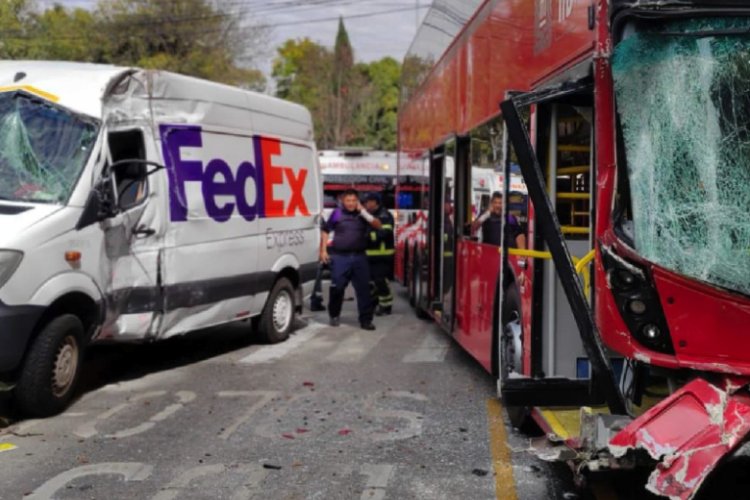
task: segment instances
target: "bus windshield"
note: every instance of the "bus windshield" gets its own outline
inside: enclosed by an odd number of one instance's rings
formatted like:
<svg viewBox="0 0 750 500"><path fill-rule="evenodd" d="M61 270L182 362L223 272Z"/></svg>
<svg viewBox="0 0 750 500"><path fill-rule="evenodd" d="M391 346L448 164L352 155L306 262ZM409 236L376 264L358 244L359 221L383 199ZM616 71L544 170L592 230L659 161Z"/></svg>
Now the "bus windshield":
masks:
<svg viewBox="0 0 750 500"><path fill-rule="evenodd" d="M630 190L633 243L638 253L650 261L689 277L746 294L750 291L750 20L730 18L675 20L627 29L625 38L615 48L612 66Z"/></svg>
<svg viewBox="0 0 750 500"><path fill-rule="evenodd" d="M96 139L97 127L93 122L86 121L67 111L20 92L0 94L0 199L12 201L55 203L65 203L72 192Z"/></svg>

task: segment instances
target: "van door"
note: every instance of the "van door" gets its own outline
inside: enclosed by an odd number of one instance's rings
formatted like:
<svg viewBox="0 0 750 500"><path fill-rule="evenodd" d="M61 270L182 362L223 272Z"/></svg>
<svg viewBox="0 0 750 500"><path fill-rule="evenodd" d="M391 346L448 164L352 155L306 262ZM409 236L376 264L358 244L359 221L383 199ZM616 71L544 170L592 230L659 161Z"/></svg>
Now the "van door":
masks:
<svg viewBox="0 0 750 500"><path fill-rule="evenodd" d="M160 125L162 152L169 182L169 196L168 225L162 259L162 286L164 297L164 316L159 333L159 337L166 337L251 316L260 312L255 295L267 288L267 271L258 270L259 235L258 222L267 204L264 200L261 139L252 135L210 129L204 125Z"/></svg>
<svg viewBox="0 0 750 500"><path fill-rule="evenodd" d="M100 338L125 339L140 339L155 333L155 321L161 309L160 291L158 285L159 251L163 230L162 226L159 193L162 192L159 176L146 177L148 166L140 162L127 163L130 159L145 160L148 156L144 131L139 129L109 132L108 139L116 204L119 210L118 214L102 223L104 234L103 276L106 300L106 316Z"/></svg>
<svg viewBox="0 0 750 500"><path fill-rule="evenodd" d="M301 283L313 281L317 272L320 235L318 222L321 210L320 201L320 181L315 150L311 145L270 138L262 138L261 143L264 149L265 215L259 219L260 240L258 252L260 269L264 272L264 281L268 286L257 295L258 307L262 310L278 272L286 268L294 268L298 273Z"/></svg>

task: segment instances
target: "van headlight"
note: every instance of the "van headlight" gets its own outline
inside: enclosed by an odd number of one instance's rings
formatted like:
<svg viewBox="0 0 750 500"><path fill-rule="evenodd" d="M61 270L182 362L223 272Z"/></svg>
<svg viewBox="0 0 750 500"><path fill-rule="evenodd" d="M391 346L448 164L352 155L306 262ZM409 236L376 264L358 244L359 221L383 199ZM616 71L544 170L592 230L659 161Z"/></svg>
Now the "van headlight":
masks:
<svg viewBox="0 0 750 500"><path fill-rule="evenodd" d="M23 252L8 250L0 250L0 288L2 288L15 272L22 260L23 256Z"/></svg>

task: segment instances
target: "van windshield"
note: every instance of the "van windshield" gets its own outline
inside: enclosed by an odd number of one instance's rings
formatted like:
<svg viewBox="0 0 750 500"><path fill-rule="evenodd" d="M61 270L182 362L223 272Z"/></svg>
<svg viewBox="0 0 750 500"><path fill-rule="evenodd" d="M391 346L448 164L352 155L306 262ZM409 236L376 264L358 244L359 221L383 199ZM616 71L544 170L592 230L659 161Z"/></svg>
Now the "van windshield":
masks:
<svg viewBox="0 0 750 500"><path fill-rule="evenodd" d="M92 121L88 121L68 111L21 92L0 93L0 199L5 200L64 204L69 197L95 143L98 126Z"/></svg>
<svg viewBox="0 0 750 500"><path fill-rule="evenodd" d="M750 20L743 18L702 18L674 20L651 25L642 25L630 30L615 49L612 66L630 190L633 239L637 252L650 261L689 277L750 295Z"/></svg>

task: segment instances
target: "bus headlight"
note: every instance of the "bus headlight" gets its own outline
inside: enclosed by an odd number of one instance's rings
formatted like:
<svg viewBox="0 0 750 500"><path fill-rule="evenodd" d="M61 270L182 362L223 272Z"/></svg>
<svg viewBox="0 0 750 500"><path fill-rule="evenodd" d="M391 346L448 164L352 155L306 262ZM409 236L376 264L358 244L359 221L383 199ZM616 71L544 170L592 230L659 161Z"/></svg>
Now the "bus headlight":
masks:
<svg viewBox="0 0 750 500"><path fill-rule="evenodd" d="M12 276L20 264L23 257L23 253L18 251L6 250L0 250L0 287L1 289Z"/></svg>

